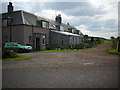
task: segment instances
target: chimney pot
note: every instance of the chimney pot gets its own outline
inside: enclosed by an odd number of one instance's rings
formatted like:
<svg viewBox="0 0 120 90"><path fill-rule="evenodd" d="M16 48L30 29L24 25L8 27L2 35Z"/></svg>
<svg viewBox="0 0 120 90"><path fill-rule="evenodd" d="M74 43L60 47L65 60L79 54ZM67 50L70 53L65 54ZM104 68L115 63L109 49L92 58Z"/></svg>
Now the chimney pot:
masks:
<svg viewBox="0 0 120 90"><path fill-rule="evenodd" d="M55 20L57 23L61 24L62 22L61 14L58 14L58 16L56 16Z"/></svg>
<svg viewBox="0 0 120 90"><path fill-rule="evenodd" d="M12 2L9 2L8 9L8 13L13 12L13 9Z"/></svg>
<svg viewBox="0 0 120 90"><path fill-rule="evenodd" d="M69 25L69 23L66 24Z"/></svg>

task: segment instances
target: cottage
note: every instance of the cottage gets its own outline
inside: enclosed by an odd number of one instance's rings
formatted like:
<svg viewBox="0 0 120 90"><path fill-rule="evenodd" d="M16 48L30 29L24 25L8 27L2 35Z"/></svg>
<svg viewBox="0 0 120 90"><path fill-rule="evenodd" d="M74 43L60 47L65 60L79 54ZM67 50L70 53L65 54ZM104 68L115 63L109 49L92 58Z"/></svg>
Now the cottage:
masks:
<svg viewBox="0 0 120 90"><path fill-rule="evenodd" d="M83 41L83 34L78 30L74 27L69 25L70 24L63 24L62 22L62 18L60 14L57 16L56 16L55 20L52 20L47 18L41 17L25 11L21 10L17 11L13 11L14 8L11 2L9 2L8 8L8 12L2 14L2 41L3 43L8 42L18 42L22 44L28 44L32 46L33 48L33 50L43 50L51 48L52 49L59 47L65 46L70 47L80 43Z"/></svg>

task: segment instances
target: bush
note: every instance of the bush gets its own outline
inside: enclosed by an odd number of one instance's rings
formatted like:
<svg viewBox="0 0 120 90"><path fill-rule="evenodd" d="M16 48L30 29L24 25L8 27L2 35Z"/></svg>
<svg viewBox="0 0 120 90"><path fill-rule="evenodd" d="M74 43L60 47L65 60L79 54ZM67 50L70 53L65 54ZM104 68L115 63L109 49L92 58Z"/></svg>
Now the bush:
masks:
<svg viewBox="0 0 120 90"><path fill-rule="evenodd" d="M117 39L113 39L112 42L112 48L117 49L117 44L118 40Z"/></svg>
<svg viewBox="0 0 120 90"><path fill-rule="evenodd" d="M85 43L85 48L90 48L94 46L93 43L87 43L86 45Z"/></svg>
<svg viewBox="0 0 120 90"><path fill-rule="evenodd" d="M14 58L18 57L17 53L16 53L12 50L3 50L2 54L2 58Z"/></svg>
<svg viewBox="0 0 120 90"><path fill-rule="evenodd" d="M85 47L85 43L82 43L75 45L74 49L84 49Z"/></svg>
<svg viewBox="0 0 120 90"><path fill-rule="evenodd" d="M64 46L63 46L59 48L58 46L58 49L63 50L68 50L68 47Z"/></svg>

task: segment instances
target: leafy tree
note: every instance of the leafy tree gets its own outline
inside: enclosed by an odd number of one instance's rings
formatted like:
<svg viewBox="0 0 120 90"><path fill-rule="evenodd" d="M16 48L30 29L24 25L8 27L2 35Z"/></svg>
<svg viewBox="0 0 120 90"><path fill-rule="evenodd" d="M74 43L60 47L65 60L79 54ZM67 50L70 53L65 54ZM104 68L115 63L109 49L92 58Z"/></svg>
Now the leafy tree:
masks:
<svg viewBox="0 0 120 90"><path fill-rule="evenodd" d="M94 40L94 37L91 37L91 42L95 41Z"/></svg>
<svg viewBox="0 0 120 90"><path fill-rule="evenodd" d="M110 36L111 40L116 38L112 36L111 37Z"/></svg>
<svg viewBox="0 0 120 90"><path fill-rule="evenodd" d="M88 35L84 35L84 38L88 38Z"/></svg>

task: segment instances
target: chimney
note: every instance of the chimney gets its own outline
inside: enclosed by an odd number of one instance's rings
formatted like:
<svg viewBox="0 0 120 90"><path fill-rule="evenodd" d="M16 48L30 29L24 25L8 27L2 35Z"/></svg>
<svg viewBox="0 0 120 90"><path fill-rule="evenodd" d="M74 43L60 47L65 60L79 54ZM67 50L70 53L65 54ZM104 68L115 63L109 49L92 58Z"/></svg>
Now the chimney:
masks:
<svg viewBox="0 0 120 90"><path fill-rule="evenodd" d="M57 15L55 19L57 23L61 24L62 22L61 14L58 14L58 17Z"/></svg>
<svg viewBox="0 0 120 90"><path fill-rule="evenodd" d="M8 9L8 13L13 12L13 9L12 2L9 2Z"/></svg>
<svg viewBox="0 0 120 90"><path fill-rule="evenodd" d="M69 25L69 22L66 24Z"/></svg>

